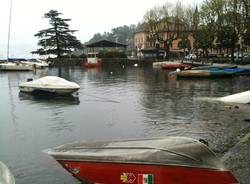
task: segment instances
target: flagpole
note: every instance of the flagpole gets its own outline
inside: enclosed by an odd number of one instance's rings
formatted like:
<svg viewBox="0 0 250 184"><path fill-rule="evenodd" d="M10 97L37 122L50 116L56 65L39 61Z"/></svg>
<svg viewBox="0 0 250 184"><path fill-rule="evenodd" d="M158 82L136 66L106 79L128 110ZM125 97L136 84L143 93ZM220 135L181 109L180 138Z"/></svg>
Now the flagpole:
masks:
<svg viewBox="0 0 250 184"><path fill-rule="evenodd" d="M12 0L11 0L10 5L9 20L8 35L7 51L7 63L9 60L9 51L10 37L10 31L11 25L12 11Z"/></svg>

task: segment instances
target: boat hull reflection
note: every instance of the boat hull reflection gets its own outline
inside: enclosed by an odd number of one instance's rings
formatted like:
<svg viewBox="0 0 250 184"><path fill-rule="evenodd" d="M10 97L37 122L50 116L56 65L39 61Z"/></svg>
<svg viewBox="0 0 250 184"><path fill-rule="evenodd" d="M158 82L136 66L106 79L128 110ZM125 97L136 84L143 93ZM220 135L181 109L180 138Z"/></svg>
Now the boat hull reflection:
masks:
<svg viewBox="0 0 250 184"><path fill-rule="evenodd" d="M64 96L60 96L56 95L49 93L51 94L41 93L37 93L33 94L31 93L19 92L19 99L22 100L28 100L40 102L49 103L61 103L71 105L76 105L80 104L80 101L78 96L79 95L75 94Z"/></svg>

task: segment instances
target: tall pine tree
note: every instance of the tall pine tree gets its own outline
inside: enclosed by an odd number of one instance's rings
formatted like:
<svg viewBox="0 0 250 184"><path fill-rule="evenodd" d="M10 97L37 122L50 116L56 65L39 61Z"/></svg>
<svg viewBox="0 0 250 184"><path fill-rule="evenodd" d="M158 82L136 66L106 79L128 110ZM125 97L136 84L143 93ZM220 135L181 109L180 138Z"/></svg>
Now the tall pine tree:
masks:
<svg viewBox="0 0 250 184"><path fill-rule="evenodd" d="M73 35L76 31L77 30L70 30L69 27L68 21L71 21L71 19L65 19L58 17L62 14L55 10L51 10L43 16L45 17L43 18L48 18L51 26L50 28L39 31L35 36L39 38L38 45L41 47L36 51L31 52L37 54L41 55L45 55L50 54L57 55L58 58L62 57L63 55L72 53L73 49L78 49L82 48L82 45L80 41Z"/></svg>

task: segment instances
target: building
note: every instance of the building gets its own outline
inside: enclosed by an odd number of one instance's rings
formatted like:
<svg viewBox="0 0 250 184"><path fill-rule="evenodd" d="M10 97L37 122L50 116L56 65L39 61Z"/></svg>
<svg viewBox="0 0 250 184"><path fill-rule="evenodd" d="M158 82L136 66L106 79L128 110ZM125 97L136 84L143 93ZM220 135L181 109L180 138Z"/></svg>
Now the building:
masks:
<svg viewBox="0 0 250 184"><path fill-rule="evenodd" d="M177 33L171 29L165 29L161 34L162 41L160 42L154 41L150 41L149 37L150 37L148 33L145 31L140 31L135 33L134 36L135 56L143 58L153 58L157 57L164 58L167 56L166 49L164 46L164 42L166 43L167 39L174 38L171 45L170 44L169 52L172 53L182 53L188 50L192 50L194 47L194 39L191 32L183 31L181 32L187 34L187 38L189 43L187 48L181 48L180 44L182 40L182 39L177 37Z"/></svg>
<svg viewBox="0 0 250 184"><path fill-rule="evenodd" d="M140 32L136 32L134 36L134 40L135 52L135 56L142 57L143 57L142 50L143 49L147 48L147 46L148 48L147 43L148 45L146 37L147 37L147 36L145 31L138 31Z"/></svg>

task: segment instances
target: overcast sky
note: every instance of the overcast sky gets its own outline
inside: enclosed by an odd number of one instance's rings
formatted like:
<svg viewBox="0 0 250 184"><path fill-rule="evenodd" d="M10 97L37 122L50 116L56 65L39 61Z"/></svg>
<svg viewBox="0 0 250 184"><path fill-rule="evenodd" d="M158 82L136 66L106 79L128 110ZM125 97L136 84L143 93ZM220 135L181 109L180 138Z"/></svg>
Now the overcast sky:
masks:
<svg viewBox="0 0 250 184"><path fill-rule="evenodd" d="M37 38L33 36L40 30L49 27L48 19L42 18L45 13L52 9L56 10L62 13L61 18L69 18L73 20L69 23L71 29L75 29L79 31L74 35L83 43L88 40L96 33L110 32L111 29L116 27L125 25L136 24L143 19L145 12L156 5L163 5L167 0L13 0L10 43L10 57L21 57L30 58L31 56L30 52L37 49ZM7 50L8 30L10 0L1 0L0 13L0 59L5 59ZM182 0L183 3L193 5L197 2L201 2L203 0ZM175 0L171 0L170 2L175 2Z"/></svg>

